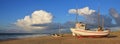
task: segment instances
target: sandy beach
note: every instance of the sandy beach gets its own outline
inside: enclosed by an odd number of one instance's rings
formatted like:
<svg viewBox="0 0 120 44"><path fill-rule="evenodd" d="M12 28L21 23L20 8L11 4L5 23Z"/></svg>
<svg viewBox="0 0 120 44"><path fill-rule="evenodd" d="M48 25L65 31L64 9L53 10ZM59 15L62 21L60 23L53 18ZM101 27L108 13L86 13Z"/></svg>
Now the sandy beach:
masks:
<svg viewBox="0 0 120 44"><path fill-rule="evenodd" d="M108 37L100 38L80 38L74 37L70 34L64 34L64 36L63 37L59 37L47 36L40 37L30 38L18 39L10 40L0 41L0 44L120 44L120 31L118 32L111 32L109 36Z"/></svg>

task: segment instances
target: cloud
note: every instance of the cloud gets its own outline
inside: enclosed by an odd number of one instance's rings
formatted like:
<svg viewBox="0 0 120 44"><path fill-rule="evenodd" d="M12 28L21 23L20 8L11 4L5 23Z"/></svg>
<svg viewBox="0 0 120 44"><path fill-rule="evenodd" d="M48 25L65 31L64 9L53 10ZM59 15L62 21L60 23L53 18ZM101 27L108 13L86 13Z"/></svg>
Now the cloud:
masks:
<svg viewBox="0 0 120 44"><path fill-rule="evenodd" d="M60 27L65 30L66 31L70 31L68 30L72 27L75 27L75 22L70 21L66 21L66 22L62 24L58 23L53 23L39 24L35 24L31 25L34 26L38 27L36 26L41 27L46 27L46 29L50 29L54 31L51 31L51 32L55 31L53 32L57 32ZM87 24L87 28L93 28L97 27L98 23L98 12L92 12L92 13L88 15L84 14L82 15L85 19L85 21L82 21ZM112 18L108 16L101 14L100 15L100 23L102 27L102 21L104 18L104 27L107 27L105 28L110 27L116 27L116 25L112 23ZM74 15L75 13L75 9L69 9L72 11L73 11ZM62 26L59 27L60 24ZM89 8L89 10L90 10L90 9ZM69 11L69 12L70 12L71 11ZM49 31L50 31L50 30L49 30Z"/></svg>
<svg viewBox="0 0 120 44"><path fill-rule="evenodd" d="M93 28L98 27L98 17L97 13L94 13L94 14L87 16L89 15L85 16L82 16L85 18L84 21L81 22L83 22L88 25L86 26L89 28ZM104 27L110 27L114 26L112 23L112 18L109 17L104 15L100 15L100 18L99 23L102 27L103 20L104 18Z"/></svg>
<svg viewBox="0 0 120 44"><path fill-rule="evenodd" d="M94 11L96 10L90 9L88 8L90 7L86 7L78 9L78 16L79 15L83 17L84 17L84 21L81 21L89 25L93 25L94 28L96 26L97 28L98 22L98 12ZM112 22L112 18L111 18L108 16L107 16L100 14L100 23L102 27L102 21L104 18L104 26L108 27L113 26ZM76 9L70 9L68 12L71 14L77 14L76 10L77 11ZM88 27L89 27L89 26L88 25Z"/></svg>
<svg viewBox="0 0 120 44"><path fill-rule="evenodd" d="M84 15L90 15L96 11L88 8L90 7L83 7L85 8L77 9L71 9L70 8L69 13L73 14Z"/></svg>
<svg viewBox="0 0 120 44"><path fill-rule="evenodd" d="M63 23L52 23L40 24L34 24L31 26L37 26L40 27L38 26L43 27L47 27L47 29L57 29L62 28L62 29L74 27L75 23L76 22L68 21L66 22L62 24Z"/></svg>
<svg viewBox="0 0 120 44"><path fill-rule="evenodd" d="M53 18L52 14L43 10L37 10L39 11L34 11L31 16L27 15L29 16L26 16L22 19L18 19L16 23L15 22L16 25L25 29L44 29L46 27L40 27L30 26L33 24L42 24L51 23L52 22L52 18Z"/></svg>
<svg viewBox="0 0 120 44"><path fill-rule="evenodd" d="M3 29L0 29L0 33L29 33L31 31L27 31L19 27L18 27L14 24L10 24L8 25L7 25L1 28Z"/></svg>
<svg viewBox="0 0 120 44"><path fill-rule="evenodd" d="M75 23L76 22L67 21L64 23L63 24L59 23L53 23L52 21L53 17L52 14L43 10L38 10L40 11L34 11L30 17L30 15L26 16L22 19L18 19L16 23L15 22L16 25L25 29L29 29L33 31L34 32L41 32L45 33L43 32L53 33L53 32L57 33L59 28L62 27L60 28L65 29L65 32L67 30L68 32L69 28L74 27ZM97 20L98 16L98 13L94 10L88 8L90 7L84 7L86 8L78 9L78 11L79 15L83 16L85 18L83 22L89 25L86 26L89 28L91 28L91 25L94 29L98 24L98 18ZM102 19L104 19L104 26L108 27L115 26L117 25L112 24L112 18L108 16L102 15L100 15L100 19L101 17L100 22L102 25ZM112 12L110 12L111 16L115 17L115 18L120 19L120 16L118 15L116 16L116 13ZM76 14L76 9L70 9L68 12L71 14ZM120 22L120 20L115 20L116 22ZM34 30L34 29L38 29L39 30ZM42 32L41 30L42 28Z"/></svg>
<svg viewBox="0 0 120 44"><path fill-rule="evenodd" d="M76 9L71 9L70 8L69 13L74 14L76 14Z"/></svg>
<svg viewBox="0 0 120 44"><path fill-rule="evenodd" d="M40 11L34 11L31 16L29 15L26 16L22 19L18 19L16 23L15 21L16 26L17 26L24 29L25 30L29 32L29 31L32 32L46 33L58 33L58 31L60 28L63 29L62 31L66 31L67 28L69 30L70 27L73 27L74 24L71 22L67 22L63 24L59 23L53 23L52 21L53 17L52 14L47 12L43 10L38 10ZM64 30L64 29L65 29L66 30Z"/></svg>
<svg viewBox="0 0 120 44"><path fill-rule="evenodd" d="M45 30L42 30L42 32L51 33L58 33L59 29L60 31L60 28L62 33L70 32L69 28L70 29L72 27L74 27L75 23L76 22L68 21L64 23L52 23L40 24L34 24L31 26L40 27L47 27L43 29ZM35 31L37 32L36 29ZM40 31L39 30L39 32L40 32Z"/></svg>
<svg viewBox="0 0 120 44"><path fill-rule="evenodd" d="M117 26L118 24L120 27L120 15L114 8L110 8L109 11L110 14L115 21Z"/></svg>
<svg viewBox="0 0 120 44"><path fill-rule="evenodd" d="M69 9L69 13L72 14L77 14L81 16L81 15L85 18L83 22L89 24L97 24L97 19L98 21L97 16L97 12L96 14L95 10L89 9L89 7L83 7L85 8L81 8L77 10L75 9Z"/></svg>

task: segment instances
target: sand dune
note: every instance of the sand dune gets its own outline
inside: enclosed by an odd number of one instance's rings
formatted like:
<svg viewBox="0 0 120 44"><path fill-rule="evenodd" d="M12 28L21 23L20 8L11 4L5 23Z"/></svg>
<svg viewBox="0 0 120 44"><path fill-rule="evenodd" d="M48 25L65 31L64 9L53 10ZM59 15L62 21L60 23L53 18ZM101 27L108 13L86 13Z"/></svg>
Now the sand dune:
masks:
<svg viewBox="0 0 120 44"><path fill-rule="evenodd" d="M20 39L12 40L0 41L0 44L120 44L120 32L112 32L110 35L110 36L102 38L80 38L74 37L70 34L64 34L64 36L63 37L59 37L47 36L40 37L32 38L28 38Z"/></svg>

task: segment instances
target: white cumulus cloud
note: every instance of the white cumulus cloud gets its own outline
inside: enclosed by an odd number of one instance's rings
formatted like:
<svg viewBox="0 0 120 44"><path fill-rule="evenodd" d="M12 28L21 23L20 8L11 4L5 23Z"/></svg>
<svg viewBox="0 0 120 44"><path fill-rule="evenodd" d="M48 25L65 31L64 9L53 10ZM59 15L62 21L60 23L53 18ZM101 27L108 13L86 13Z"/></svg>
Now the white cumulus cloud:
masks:
<svg viewBox="0 0 120 44"><path fill-rule="evenodd" d="M73 14L84 15L90 15L96 11L88 8L90 7L83 7L85 8L77 9L71 9L70 8L69 13Z"/></svg>
<svg viewBox="0 0 120 44"><path fill-rule="evenodd" d="M44 29L46 27L36 27L31 25L34 24L40 24L51 23L52 21L53 16L51 15L52 14L43 10L37 10L39 11L34 11L31 16L26 16L22 19L18 19L16 23L15 22L16 25L25 29Z"/></svg>
<svg viewBox="0 0 120 44"><path fill-rule="evenodd" d="M84 16L84 21L83 22L87 24L98 25L98 17L97 19L98 15L98 12L94 11L96 10L90 9L88 8L90 7L83 7L85 8L75 9L69 9L69 11L67 11L71 14L75 14L82 15L83 18ZM105 27L106 26L111 26L112 25L111 21L112 23L112 19L110 17L106 16L100 14L100 21L99 21L101 25L102 23L102 19L106 20L104 22Z"/></svg>

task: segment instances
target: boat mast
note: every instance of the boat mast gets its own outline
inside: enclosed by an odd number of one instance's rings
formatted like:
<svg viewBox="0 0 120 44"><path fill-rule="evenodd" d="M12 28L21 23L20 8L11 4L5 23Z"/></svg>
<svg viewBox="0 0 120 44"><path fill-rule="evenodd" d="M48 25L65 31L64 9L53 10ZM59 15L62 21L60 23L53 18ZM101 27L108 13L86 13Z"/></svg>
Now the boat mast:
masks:
<svg viewBox="0 0 120 44"><path fill-rule="evenodd" d="M102 18L102 28L104 28L104 18Z"/></svg>
<svg viewBox="0 0 120 44"><path fill-rule="evenodd" d="M78 9L76 9L76 24L78 21Z"/></svg>
<svg viewBox="0 0 120 44"><path fill-rule="evenodd" d="M100 9L98 7L98 28L100 25Z"/></svg>
<svg viewBox="0 0 120 44"><path fill-rule="evenodd" d="M59 31L58 29L60 35L61 33L61 24L59 24Z"/></svg>
<svg viewBox="0 0 120 44"><path fill-rule="evenodd" d="M78 8L77 7L78 7L76 3L76 22L77 24L78 22Z"/></svg>

